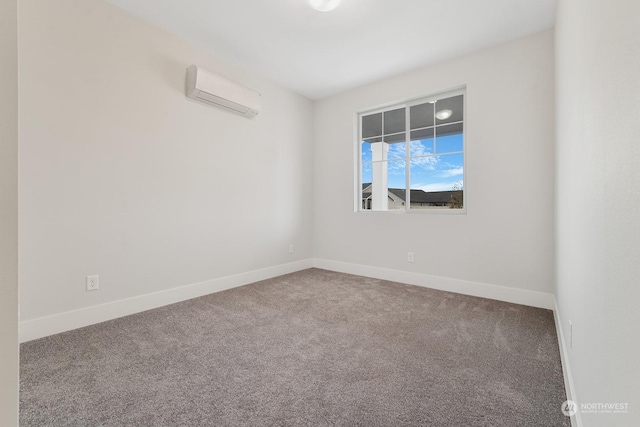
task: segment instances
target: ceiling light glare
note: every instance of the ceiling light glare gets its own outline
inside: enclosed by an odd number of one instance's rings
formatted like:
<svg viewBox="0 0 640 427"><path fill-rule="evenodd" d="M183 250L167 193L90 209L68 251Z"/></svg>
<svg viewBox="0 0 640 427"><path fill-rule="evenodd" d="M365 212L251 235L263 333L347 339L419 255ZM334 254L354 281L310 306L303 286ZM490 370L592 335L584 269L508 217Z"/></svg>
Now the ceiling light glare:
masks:
<svg viewBox="0 0 640 427"><path fill-rule="evenodd" d="M441 110L435 113L437 119L441 120L445 120L451 117L452 113L452 111L447 109L445 110Z"/></svg>
<svg viewBox="0 0 640 427"><path fill-rule="evenodd" d="M341 0L307 0L308 4L317 11L326 12L332 11L334 9L340 4Z"/></svg>

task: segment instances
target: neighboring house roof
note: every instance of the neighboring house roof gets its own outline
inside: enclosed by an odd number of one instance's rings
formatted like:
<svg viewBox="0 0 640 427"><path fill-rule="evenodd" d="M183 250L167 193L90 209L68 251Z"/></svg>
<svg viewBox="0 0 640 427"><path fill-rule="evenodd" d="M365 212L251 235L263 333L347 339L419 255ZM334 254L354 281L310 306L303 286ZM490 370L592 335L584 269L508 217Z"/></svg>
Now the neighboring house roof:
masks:
<svg viewBox="0 0 640 427"><path fill-rule="evenodd" d="M413 203L449 203L453 197L462 193L462 190L454 191L447 191L427 192L417 189L410 189L410 201ZM403 189L397 189L391 188L388 190L403 200L406 200L406 191Z"/></svg>
<svg viewBox="0 0 640 427"><path fill-rule="evenodd" d="M448 203L454 196L462 194L462 190L452 191L446 191L428 192L418 189L411 189L410 195L412 203ZM387 190L404 201L406 200L406 189L390 188ZM363 198L367 198L371 195L371 191L364 191L365 190L370 190L371 183L364 183L363 186Z"/></svg>

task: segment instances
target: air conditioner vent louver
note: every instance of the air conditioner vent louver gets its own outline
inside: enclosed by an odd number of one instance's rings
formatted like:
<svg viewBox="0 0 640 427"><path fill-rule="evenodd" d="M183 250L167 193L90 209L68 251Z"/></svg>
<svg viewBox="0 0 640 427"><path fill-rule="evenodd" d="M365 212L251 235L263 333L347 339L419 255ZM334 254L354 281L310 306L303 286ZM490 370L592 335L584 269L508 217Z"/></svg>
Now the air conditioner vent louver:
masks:
<svg viewBox="0 0 640 427"><path fill-rule="evenodd" d="M230 110L249 118L254 117L260 112L261 106L261 95L255 91L203 70L194 65L187 68L186 89L186 96L206 104L212 105Z"/></svg>

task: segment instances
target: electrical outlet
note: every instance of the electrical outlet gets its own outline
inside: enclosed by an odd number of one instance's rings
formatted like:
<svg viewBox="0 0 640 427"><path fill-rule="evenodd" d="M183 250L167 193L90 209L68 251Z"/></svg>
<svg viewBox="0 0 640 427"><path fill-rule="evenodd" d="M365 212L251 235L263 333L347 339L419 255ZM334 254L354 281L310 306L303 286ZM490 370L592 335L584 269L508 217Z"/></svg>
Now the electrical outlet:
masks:
<svg viewBox="0 0 640 427"><path fill-rule="evenodd" d="M291 244L289 246L289 253L292 254L294 253L294 246L295 245Z"/></svg>
<svg viewBox="0 0 640 427"><path fill-rule="evenodd" d="M91 276L87 276L86 279L86 289L87 291L91 291L98 290L99 288L99 276L97 275L93 275Z"/></svg>
<svg viewBox="0 0 640 427"><path fill-rule="evenodd" d="M407 259L409 263L413 263L414 261L414 253L412 252L408 252L408 256Z"/></svg>

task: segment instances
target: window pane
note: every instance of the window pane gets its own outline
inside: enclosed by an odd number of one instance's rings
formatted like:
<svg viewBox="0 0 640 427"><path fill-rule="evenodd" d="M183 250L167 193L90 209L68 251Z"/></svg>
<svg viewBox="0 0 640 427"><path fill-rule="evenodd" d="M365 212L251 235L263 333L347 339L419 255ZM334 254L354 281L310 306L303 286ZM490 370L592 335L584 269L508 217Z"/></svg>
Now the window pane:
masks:
<svg viewBox="0 0 640 427"><path fill-rule="evenodd" d="M405 204L404 191L406 180L406 164L405 160L397 160L393 161L382 161L365 164L362 165L362 185L363 189L361 205L363 210L391 210L404 209Z"/></svg>
<svg viewBox="0 0 640 427"><path fill-rule="evenodd" d="M436 127L436 153L460 152L463 151L463 126L462 122L457 124Z"/></svg>
<svg viewBox="0 0 640 427"><path fill-rule="evenodd" d="M434 131L432 127L431 129L427 129L418 131L412 131L411 136L410 157L414 157L426 155L434 153Z"/></svg>
<svg viewBox="0 0 640 427"><path fill-rule="evenodd" d="M417 158L412 158L410 170L411 209L433 209L462 208L463 170L463 154L458 154Z"/></svg>
<svg viewBox="0 0 640 427"><path fill-rule="evenodd" d="M434 103L425 103L423 104L417 105L410 108L410 123L411 129L415 129L420 128L429 127L434 125Z"/></svg>
<svg viewBox="0 0 640 427"><path fill-rule="evenodd" d="M410 135L412 140L416 140L428 138L433 138L434 134L434 129L432 128L427 128L429 129L424 129L415 131L411 131Z"/></svg>
<svg viewBox="0 0 640 427"><path fill-rule="evenodd" d="M406 125L405 119L406 111L404 107L399 109L384 112L384 134L387 135L393 133L404 132Z"/></svg>
<svg viewBox="0 0 640 427"><path fill-rule="evenodd" d="M439 100L435 103L436 113L436 125L463 121L464 102L463 104L463 95L456 96Z"/></svg>
<svg viewBox="0 0 640 427"><path fill-rule="evenodd" d="M403 189L406 185L406 160L396 160L394 161L389 161L388 168L388 188L399 188Z"/></svg>
<svg viewBox="0 0 640 427"><path fill-rule="evenodd" d="M386 135L381 139L385 142L393 144L394 143L404 142L406 139L406 133L402 132L403 133L399 133L388 135Z"/></svg>
<svg viewBox="0 0 640 427"><path fill-rule="evenodd" d="M368 141L363 141L361 145L361 150L362 154L361 161L363 163L372 161L371 145Z"/></svg>
<svg viewBox="0 0 640 427"><path fill-rule="evenodd" d="M405 198L406 176L406 161L404 160L388 161L388 210L405 210Z"/></svg>
<svg viewBox="0 0 640 427"><path fill-rule="evenodd" d="M376 136L382 135L382 113L371 114L373 115L362 116L362 138L365 139Z"/></svg>
<svg viewBox="0 0 640 427"><path fill-rule="evenodd" d="M367 210L371 210L371 194L372 172L372 166L371 162L366 164L362 164L362 174L361 178L362 188L362 194L361 209Z"/></svg>
<svg viewBox="0 0 640 427"><path fill-rule="evenodd" d="M396 159L405 159L406 157L406 143L404 142L401 142L397 143L389 144L389 148L388 152L387 157L389 160Z"/></svg>

